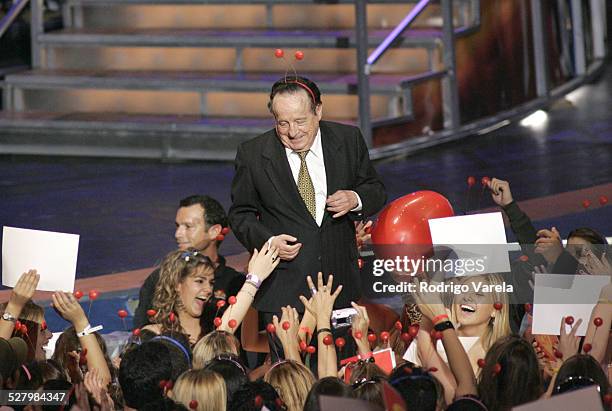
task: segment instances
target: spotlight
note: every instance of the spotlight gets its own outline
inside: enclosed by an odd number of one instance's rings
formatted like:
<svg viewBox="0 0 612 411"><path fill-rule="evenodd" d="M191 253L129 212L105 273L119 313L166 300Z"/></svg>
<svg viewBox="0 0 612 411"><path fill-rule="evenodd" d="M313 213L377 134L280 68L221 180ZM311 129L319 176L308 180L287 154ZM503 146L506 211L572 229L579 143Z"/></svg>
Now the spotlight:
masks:
<svg viewBox="0 0 612 411"><path fill-rule="evenodd" d="M548 119L548 114L542 110L538 110L533 113L522 119L519 124L524 127L528 127L537 129L543 127L546 123Z"/></svg>

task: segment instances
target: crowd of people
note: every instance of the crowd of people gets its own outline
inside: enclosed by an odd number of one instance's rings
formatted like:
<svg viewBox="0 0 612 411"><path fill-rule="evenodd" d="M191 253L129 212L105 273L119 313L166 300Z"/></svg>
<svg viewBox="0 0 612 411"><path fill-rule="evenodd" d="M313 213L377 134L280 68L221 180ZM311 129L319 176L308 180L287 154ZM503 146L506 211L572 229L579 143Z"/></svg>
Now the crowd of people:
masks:
<svg viewBox="0 0 612 411"><path fill-rule="evenodd" d="M324 397L346 398L347 404L335 409L350 409L352 400L363 400L373 410L391 406L389 392L396 392L410 411L469 410L506 411L520 405L592 385L598 389L603 407L610 408L608 335L612 322L612 287L605 285L589 319L561 319L559 335L545 336L533 334L531 305L519 303L503 292L470 292L454 295L412 292L399 315L360 298L359 248L369 240L367 217L379 211L386 201L384 188L370 163L365 145L357 128L321 121L322 109L319 89L306 78L283 78L273 86L269 104L277 128L239 147L232 193L233 204L228 217L218 202L206 196L190 196L180 202L176 217L177 250L170 252L143 285L131 335L118 357L110 358L103 337L91 326L77 296L61 291L52 295L53 309L71 325L60 336L49 359L42 348L50 341L43 308L32 301L40 276L34 269L22 275L12 291L9 301L0 306L0 388L8 390L67 391L67 402L62 405L10 405L13 409L112 410L174 410L223 411L270 410L307 411L324 409ZM537 231L512 197L509 183L495 178L486 183L493 199L504 211L525 253L513 263L519 285L533 289L533 275L544 272L563 274L612 275L611 260L605 237L590 228L577 228L568 235L566 248L556 227ZM218 250L230 226L251 255L245 275L228 267ZM501 274L463 275L461 283L502 284ZM350 320L339 324L334 309L352 307ZM411 281L431 281L430 273L420 272ZM588 320L586 336L576 337L577 328ZM380 352L387 352L391 362L381 362ZM256 358L245 353L252 350L266 353Z"/></svg>

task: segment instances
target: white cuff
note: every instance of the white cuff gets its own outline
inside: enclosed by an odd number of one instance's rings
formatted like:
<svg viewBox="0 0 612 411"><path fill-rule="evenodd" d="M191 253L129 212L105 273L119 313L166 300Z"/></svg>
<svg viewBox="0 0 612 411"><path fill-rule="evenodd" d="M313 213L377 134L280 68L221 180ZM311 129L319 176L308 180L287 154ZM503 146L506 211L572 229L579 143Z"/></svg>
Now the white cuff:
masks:
<svg viewBox="0 0 612 411"><path fill-rule="evenodd" d="M362 209L362 202L360 198L360 197L357 192L351 190L356 196L358 201L358 205L350 211L352 212L361 211Z"/></svg>

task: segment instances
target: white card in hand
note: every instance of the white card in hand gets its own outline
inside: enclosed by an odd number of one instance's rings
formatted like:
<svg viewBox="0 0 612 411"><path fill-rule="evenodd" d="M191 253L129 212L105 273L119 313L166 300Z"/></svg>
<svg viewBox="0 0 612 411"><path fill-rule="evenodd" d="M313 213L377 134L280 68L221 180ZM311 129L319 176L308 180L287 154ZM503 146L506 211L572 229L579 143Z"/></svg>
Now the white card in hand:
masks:
<svg viewBox="0 0 612 411"><path fill-rule="evenodd" d="M577 331L576 336L585 336L592 310L597 302L602 288L610 282L610 276L553 274L535 274L535 280L533 314L532 334L559 335L562 317L572 316L575 321L582 318L582 322ZM572 328L566 325L567 333Z"/></svg>
<svg viewBox="0 0 612 411"><path fill-rule="evenodd" d="M459 259L476 259L480 257L484 258L484 270L477 272L466 273L465 275L478 274L502 273L511 271L506 237L502 214L498 212L478 214L432 219L428 221L433 245L449 246L453 250Z"/></svg>
<svg viewBox="0 0 612 411"><path fill-rule="evenodd" d="M45 231L18 228L3 226L2 258L2 284L9 287L14 287L21 274L35 268L40 276L37 290L48 291L64 291L73 292L75 280L78 253L79 235Z"/></svg>

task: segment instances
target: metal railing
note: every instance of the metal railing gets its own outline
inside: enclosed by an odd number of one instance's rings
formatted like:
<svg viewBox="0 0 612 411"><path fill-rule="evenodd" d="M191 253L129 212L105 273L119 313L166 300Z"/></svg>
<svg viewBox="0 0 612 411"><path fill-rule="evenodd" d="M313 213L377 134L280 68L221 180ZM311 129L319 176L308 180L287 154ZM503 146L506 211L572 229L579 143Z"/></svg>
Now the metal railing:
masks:
<svg viewBox="0 0 612 411"><path fill-rule="evenodd" d="M6 15L0 20L0 39L2 36L24 8L28 5L29 0L19 0L14 3L8 11Z"/></svg>
<svg viewBox="0 0 612 411"><path fill-rule="evenodd" d="M30 26L32 58L32 66L36 68L40 67L41 61L41 48L38 39L38 35L44 31L43 10L43 0L17 0L11 7L5 16L0 21L0 38L7 31L10 26L27 5L30 3L31 19Z"/></svg>
<svg viewBox="0 0 612 411"><path fill-rule="evenodd" d="M367 57L368 41L366 6L367 0L357 0L355 8L356 12L357 67L358 77L359 117L360 128L369 147L372 148L372 133L370 105L370 92L369 81L372 68L395 42L410 26L429 4L432 0L420 0L370 55ZM459 107L455 68L455 39L453 17L453 5L452 0L441 0L443 24L443 33L442 37L443 47L442 54L446 72L442 81L445 128L453 129L459 127Z"/></svg>

